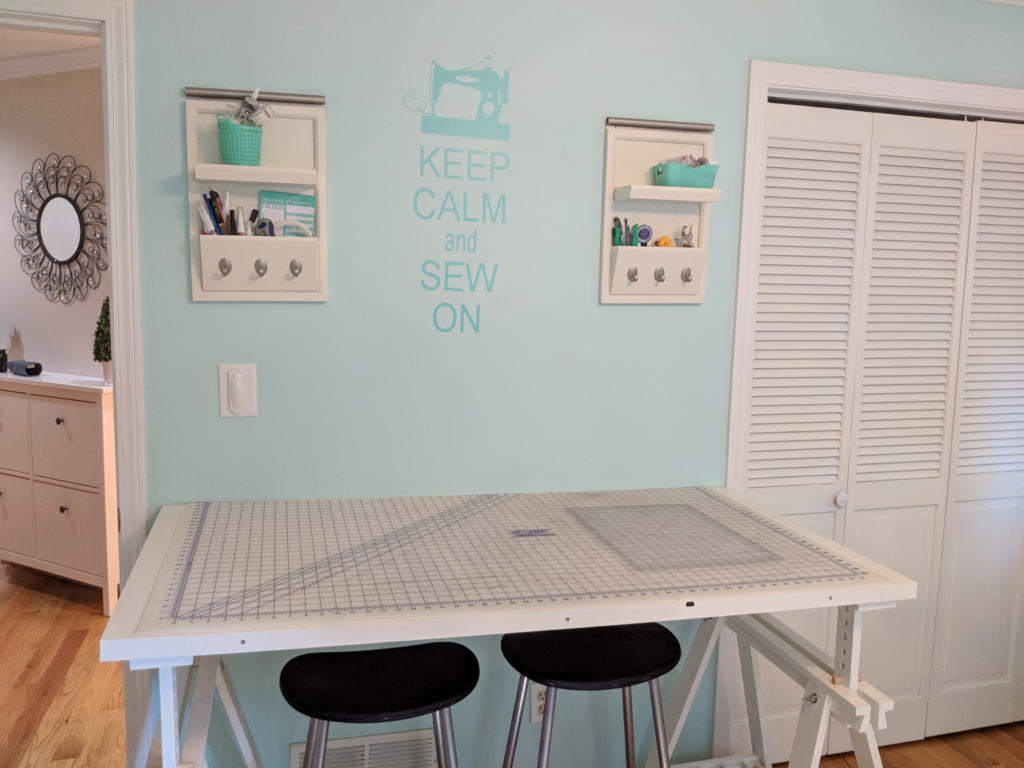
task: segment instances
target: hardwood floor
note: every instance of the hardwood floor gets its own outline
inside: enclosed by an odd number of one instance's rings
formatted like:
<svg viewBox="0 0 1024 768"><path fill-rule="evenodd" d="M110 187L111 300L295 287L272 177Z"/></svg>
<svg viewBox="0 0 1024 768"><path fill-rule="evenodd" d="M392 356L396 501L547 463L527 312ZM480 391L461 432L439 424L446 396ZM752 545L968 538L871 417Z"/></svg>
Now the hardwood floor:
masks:
<svg viewBox="0 0 1024 768"><path fill-rule="evenodd" d="M0 768L126 768L122 664L98 662L98 641L105 625L100 591L6 564L0 564ZM881 748L884 768L1024 768L1024 722ZM857 768L852 753L823 758L820 768Z"/></svg>
<svg viewBox="0 0 1024 768"><path fill-rule="evenodd" d="M100 590L71 583L4 563L0 568L0 768L122 768L126 765L122 671L120 663L101 663L98 659L98 641L106 624Z"/></svg>
<svg viewBox="0 0 1024 768"><path fill-rule="evenodd" d="M952 734L881 748L881 754L884 768L1024 768L1024 722ZM820 764L821 768L858 768L852 752L823 758ZM777 763L774 768L780 768L789 765L785 763Z"/></svg>

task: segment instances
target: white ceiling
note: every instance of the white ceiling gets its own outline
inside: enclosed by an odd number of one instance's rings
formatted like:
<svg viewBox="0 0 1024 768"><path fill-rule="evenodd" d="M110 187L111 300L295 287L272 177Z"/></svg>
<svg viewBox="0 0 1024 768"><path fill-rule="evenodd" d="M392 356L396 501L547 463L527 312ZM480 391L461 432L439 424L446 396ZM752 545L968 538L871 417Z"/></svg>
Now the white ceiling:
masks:
<svg viewBox="0 0 1024 768"><path fill-rule="evenodd" d="M35 56L87 49L98 49L100 45L100 37L20 30L0 27L0 61L5 61Z"/></svg>

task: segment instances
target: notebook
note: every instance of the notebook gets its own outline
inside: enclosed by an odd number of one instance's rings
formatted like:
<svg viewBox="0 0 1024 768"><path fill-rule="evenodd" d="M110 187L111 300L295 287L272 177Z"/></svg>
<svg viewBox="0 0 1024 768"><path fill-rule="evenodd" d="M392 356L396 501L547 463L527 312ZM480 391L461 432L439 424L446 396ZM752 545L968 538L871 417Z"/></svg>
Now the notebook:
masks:
<svg viewBox="0 0 1024 768"><path fill-rule="evenodd" d="M306 225L312 234L316 236L315 216L316 210L316 195L302 195L298 194L268 191L261 191L259 199L260 217L269 219L275 223L275 235L280 236L305 236L302 232L294 227L287 226L280 230L276 226L279 221L286 219L298 221Z"/></svg>

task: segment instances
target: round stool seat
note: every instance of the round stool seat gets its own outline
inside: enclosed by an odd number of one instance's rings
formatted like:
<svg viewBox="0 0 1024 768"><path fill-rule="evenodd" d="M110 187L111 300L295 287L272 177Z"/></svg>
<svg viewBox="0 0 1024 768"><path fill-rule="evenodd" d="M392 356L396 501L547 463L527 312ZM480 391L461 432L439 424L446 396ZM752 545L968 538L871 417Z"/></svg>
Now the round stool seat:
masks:
<svg viewBox="0 0 1024 768"><path fill-rule="evenodd" d="M581 690L601 690L627 687L655 679L670 671L681 659L681 648L675 636L659 623L640 624L508 634L502 637L501 648L508 663L523 676L535 682L560 689Z"/></svg>
<svg viewBox="0 0 1024 768"><path fill-rule="evenodd" d="M311 653L296 657L285 664L280 676L280 688L285 699L295 710L313 719L351 723L372 723L406 719L438 711L459 702L471 693L479 680L479 664L474 654L462 645L449 642L437 642L405 647L364 651Z"/></svg>

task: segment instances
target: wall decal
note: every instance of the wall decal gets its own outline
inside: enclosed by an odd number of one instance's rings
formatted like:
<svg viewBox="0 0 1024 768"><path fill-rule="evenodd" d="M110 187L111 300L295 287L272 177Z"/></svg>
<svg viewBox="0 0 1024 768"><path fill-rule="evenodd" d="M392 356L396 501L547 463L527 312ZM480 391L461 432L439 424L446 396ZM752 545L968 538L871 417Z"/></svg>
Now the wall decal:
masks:
<svg viewBox="0 0 1024 768"><path fill-rule="evenodd" d="M502 106L508 103L508 69L502 76L493 70L491 56L486 56L484 61L462 69L450 70L440 66L435 60L431 64L429 101L419 100L414 92L407 93L404 98L405 106L410 110L421 113L421 133L509 141L509 124L500 121Z"/></svg>

